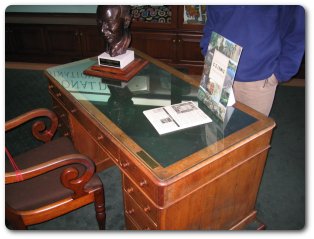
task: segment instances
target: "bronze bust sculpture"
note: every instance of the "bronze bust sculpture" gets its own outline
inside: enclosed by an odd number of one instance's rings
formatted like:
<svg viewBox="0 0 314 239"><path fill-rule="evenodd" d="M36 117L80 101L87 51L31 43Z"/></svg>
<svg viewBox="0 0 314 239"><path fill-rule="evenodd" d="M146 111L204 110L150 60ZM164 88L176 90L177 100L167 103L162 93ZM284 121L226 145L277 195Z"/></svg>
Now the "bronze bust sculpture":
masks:
<svg viewBox="0 0 314 239"><path fill-rule="evenodd" d="M97 24L98 28L104 36L107 43L107 47L106 52L112 57L120 55L125 53L129 45L131 40L131 36L129 30L130 22L131 24L130 6L124 5L99 5L97 8Z"/></svg>

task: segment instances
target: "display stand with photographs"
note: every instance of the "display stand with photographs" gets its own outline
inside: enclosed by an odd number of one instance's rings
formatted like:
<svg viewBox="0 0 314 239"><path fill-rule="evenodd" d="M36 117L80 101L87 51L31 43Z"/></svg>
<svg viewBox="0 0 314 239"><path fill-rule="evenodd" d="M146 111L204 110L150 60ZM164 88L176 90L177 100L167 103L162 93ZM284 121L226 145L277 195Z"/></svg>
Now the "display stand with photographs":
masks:
<svg viewBox="0 0 314 239"><path fill-rule="evenodd" d="M215 32L212 32L211 38L205 58L204 68L198 93L198 97L220 120L224 121L227 109L230 103L234 103L234 98L232 88L233 83L242 49L242 47L222 36Z"/></svg>

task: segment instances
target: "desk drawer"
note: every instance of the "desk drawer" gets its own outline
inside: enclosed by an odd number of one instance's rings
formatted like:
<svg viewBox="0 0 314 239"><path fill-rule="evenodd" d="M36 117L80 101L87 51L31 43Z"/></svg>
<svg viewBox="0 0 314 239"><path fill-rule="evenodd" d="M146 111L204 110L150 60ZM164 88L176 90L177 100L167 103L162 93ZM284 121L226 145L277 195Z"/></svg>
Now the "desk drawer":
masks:
<svg viewBox="0 0 314 239"><path fill-rule="evenodd" d="M52 96L53 106L53 111L57 114L58 118L58 127L60 131L63 136L71 136L70 133L69 122L67 113L63 107L61 105L55 98L56 97Z"/></svg>
<svg viewBox="0 0 314 239"><path fill-rule="evenodd" d="M150 198L154 201L157 199L157 188L155 184L146 176L142 170L131 161L127 155L125 155L123 151L120 151L120 159L119 161L120 167L128 177L132 179L132 180L136 185L140 191L144 192Z"/></svg>
<svg viewBox="0 0 314 239"><path fill-rule="evenodd" d="M127 214L125 217L125 222L127 230L141 230L139 226L134 222L132 218L130 218Z"/></svg>
<svg viewBox="0 0 314 239"><path fill-rule="evenodd" d="M99 129L96 129L98 128L93 126L89 128L92 132L92 135L97 135L97 140L100 145L106 149L108 153L111 157L113 159L118 163L119 159L119 151L120 151L116 145L110 140L108 136L104 135L104 134L99 132Z"/></svg>
<svg viewBox="0 0 314 239"><path fill-rule="evenodd" d="M124 184L124 190L128 195L134 199L141 208L145 214L149 216L156 224L157 221L158 209L145 197L135 184L132 183L127 177L123 177Z"/></svg>
<svg viewBox="0 0 314 239"><path fill-rule="evenodd" d="M147 216L145 212L143 212L141 208L139 206L128 194L124 194L125 204L125 212L126 216L128 216L139 226L141 230L155 230L157 229L157 225Z"/></svg>
<svg viewBox="0 0 314 239"><path fill-rule="evenodd" d="M77 108L57 87L52 84L54 83L49 82L49 91L52 96L66 109L68 110L73 117L77 119L80 123L88 132L98 143L100 145L105 149L112 159L118 162L119 155L119 151L118 148L112 141L109 137L103 133L100 132L99 127L95 125L95 122L94 122L81 111L83 110Z"/></svg>
<svg viewBox="0 0 314 239"><path fill-rule="evenodd" d="M114 164L112 160L110 158L107 153L98 143L94 138L81 124L76 118L72 117L70 117L70 123L72 131L72 137L74 144L74 145L79 152L86 155L92 159L95 162L97 171L98 172L107 168Z"/></svg>
<svg viewBox="0 0 314 239"><path fill-rule="evenodd" d="M69 99L62 94L60 90L51 83L49 81L49 85L48 86L50 94L54 97L61 103L62 103L65 108L70 112L73 114L74 113L78 110L76 108L73 104Z"/></svg>

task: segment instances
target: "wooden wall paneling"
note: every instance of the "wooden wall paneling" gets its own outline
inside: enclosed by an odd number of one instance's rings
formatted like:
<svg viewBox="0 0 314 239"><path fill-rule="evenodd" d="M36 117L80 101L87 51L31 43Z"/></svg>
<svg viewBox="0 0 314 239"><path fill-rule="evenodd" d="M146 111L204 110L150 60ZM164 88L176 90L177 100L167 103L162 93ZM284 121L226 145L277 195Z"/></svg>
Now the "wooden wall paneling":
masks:
<svg viewBox="0 0 314 239"><path fill-rule="evenodd" d="M80 36L79 28L75 26L61 25L49 25L45 27L46 31L49 49L49 53L54 56L59 56L80 57L82 54L82 50Z"/></svg>
<svg viewBox="0 0 314 239"><path fill-rule="evenodd" d="M43 28L33 24L29 25L17 24L6 24L5 28L5 56L6 60L11 60L24 61L28 59L26 58L32 57L36 57L40 59L48 54L46 41L44 32Z"/></svg>
<svg viewBox="0 0 314 239"><path fill-rule="evenodd" d="M203 35L197 34L180 34L178 35L177 64L179 65L188 67L190 70L189 74L197 75L201 75L203 70L204 62L204 58L202 54L201 53L200 44L200 40L202 36Z"/></svg>
<svg viewBox="0 0 314 239"><path fill-rule="evenodd" d="M175 61L176 53L175 55L176 49L176 34L171 33L159 32L161 33L153 32L144 32L132 32L132 38L131 47L140 50L153 57L167 63L174 63Z"/></svg>
<svg viewBox="0 0 314 239"><path fill-rule="evenodd" d="M47 54L47 49L44 34L44 30L41 28L35 25L23 26L25 25L18 25L20 26L15 26L12 28L14 36L15 47L17 48L20 53L25 54L36 54L43 55Z"/></svg>
<svg viewBox="0 0 314 239"><path fill-rule="evenodd" d="M99 32L96 26L85 26L79 28L79 33L81 38L82 48L82 55L85 57L92 57L100 55L100 54L106 50L105 45L105 41L103 37Z"/></svg>

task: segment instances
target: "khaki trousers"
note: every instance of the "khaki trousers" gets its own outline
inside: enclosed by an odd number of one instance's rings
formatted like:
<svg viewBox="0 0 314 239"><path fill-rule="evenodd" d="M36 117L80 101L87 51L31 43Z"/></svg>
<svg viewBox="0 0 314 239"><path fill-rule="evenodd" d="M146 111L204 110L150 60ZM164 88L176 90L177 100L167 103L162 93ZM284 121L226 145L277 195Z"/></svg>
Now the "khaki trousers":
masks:
<svg viewBox="0 0 314 239"><path fill-rule="evenodd" d="M244 82L234 81L233 88L236 101L238 101L262 113L267 116L268 116L272 107L274 99L275 93L278 83L278 82L274 74L266 79L257 81L249 82Z"/></svg>

